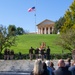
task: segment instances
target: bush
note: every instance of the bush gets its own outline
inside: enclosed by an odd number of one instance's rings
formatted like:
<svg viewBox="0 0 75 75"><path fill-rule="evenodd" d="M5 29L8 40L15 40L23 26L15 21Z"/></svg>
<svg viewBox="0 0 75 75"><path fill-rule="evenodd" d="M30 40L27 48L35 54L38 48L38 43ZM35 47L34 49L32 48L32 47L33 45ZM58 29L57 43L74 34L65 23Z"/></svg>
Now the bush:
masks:
<svg viewBox="0 0 75 75"><path fill-rule="evenodd" d="M60 58L64 59L71 58L72 60L72 54L70 53L66 53L64 54L51 54L50 57L52 59L62 59ZM14 55L14 60L25 59L29 59L29 54L25 54L19 53ZM0 59L4 59L4 54L0 54ZM35 53L33 56L33 59L35 59Z"/></svg>
<svg viewBox="0 0 75 75"><path fill-rule="evenodd" d="M71 58L72 60L72 54L70 53L67 53L63 54L51 54L51 59L62 59L60 58L64 59Z"/></svg>

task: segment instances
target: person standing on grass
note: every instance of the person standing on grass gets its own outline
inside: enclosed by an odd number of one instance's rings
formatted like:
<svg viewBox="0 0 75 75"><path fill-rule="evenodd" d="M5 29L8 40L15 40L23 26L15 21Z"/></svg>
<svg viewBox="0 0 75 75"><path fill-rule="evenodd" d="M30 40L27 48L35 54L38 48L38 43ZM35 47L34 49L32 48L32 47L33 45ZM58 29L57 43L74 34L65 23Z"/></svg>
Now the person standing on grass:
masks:
<svg viewBox="0 0 75 75"><path fill-rule="evenodd" d="M34 48L32 46L29 50L29 55L31 61L33 58L33 54Z"/></svg>
<svg viewBox="0 0 75 75"><path fill-rule="evenodd" d="M46 52L46 59L49 60L50 60L50 49L48 45Z"/></svg>
<svg viewBox="0 0 75 75"><path fill-rule="evenodd" d="M39 49L40 48L36 48L35 51L35 58L38 59Z"/></svg>
<svg viewBox="0 0 75 75"><path fill-rule="evenodd" d="M11 61L14 57L14 51L12 49L10 52L10 59Z"/></svg>
<svg viewBox="0 0 75 75"><path fill-rule="evenodd" d="M7 49L7 60L10 60L10 49Z"/></svg>
<svg viewBox="0 0 75 75"><path fill-rule="evenodd" d="M4 60L8 59L7 58L7 49L5 49L4 52Z"/></svg>

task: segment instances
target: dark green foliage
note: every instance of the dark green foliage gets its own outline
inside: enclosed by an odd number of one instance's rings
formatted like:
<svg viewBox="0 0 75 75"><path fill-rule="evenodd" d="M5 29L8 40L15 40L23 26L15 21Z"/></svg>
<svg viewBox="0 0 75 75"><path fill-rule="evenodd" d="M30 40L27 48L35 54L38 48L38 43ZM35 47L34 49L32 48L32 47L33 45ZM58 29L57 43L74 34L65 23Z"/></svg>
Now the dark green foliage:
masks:
<svg viewBox="0 0 75 75"><path fill-rule="evenodd" d="M64 59L71 58L72 60L72 54L70 53L66 53L64 54L51 54L51 60L56 59L62 59L60 58ZM19 53L14 55L14 60L19 60L20 58L20 60L25 59L27 59L25 60L29 59L29 54L21 54L21 59L20 57ZM4 59L4 54L1 53L0 55L0 59ZM33 59L35 59L35 54L34 57Z"/></svg>
<svg viewBox="0 0 75 75"><path fill-rule="evenodd" d="M74 50L75 48L75 30L74 29L70 29L68 30L64 33L61 34L59 40L61 41L57 41L57 44L64 48L64 51L66 49L70 51Z"/></svg>
<svg viewBox="0 0 75 75"><path fill-rule="evenodd" d="M64 59L71 58L72 60L72 54L71 53L68 53L64 54L51 54L51 59L62 59L60 58Z"/></svg>
<svg viewBox="0 0 75 75"><path fill-rule="evenodd" d="M18 27L16 31L17 33L17 35L23 35L24 33L24 32L23 28L19 27Z"/></svg>
<svg viewBox="0 0 75 75"><path fill-rule="evenodd" d="M8 34L14 36L16 35L16 26L14 25L9 25L8 28Z"/></svg>
<svg viewBox="0 0 75 75"><path fill-rule="evenodd" d="M61 29L61 32L65 32L69 29L71 29L69 28L75 29L75 0L74 0L72 4L71 4L69 8L66 12L64 16L65 20L64 24Z"/></svg>
<svg viewBox="0 0 75 75"><path fill-rule="evenodd" d="M58 33L58 29L60 31L62 26L64 25L65 19L66 18L62 17L57 21L55 22L54 33Z"/></svg>
<svg viewBox="0 0 75 75"><path fill-rule="evenodd" d="M7 28L5 26L4 28L2 24L0 27L0 51L1 53L3 49L13 46L15 43L15 38L16 40L15 36L9 35L8 32Z"/></svg>

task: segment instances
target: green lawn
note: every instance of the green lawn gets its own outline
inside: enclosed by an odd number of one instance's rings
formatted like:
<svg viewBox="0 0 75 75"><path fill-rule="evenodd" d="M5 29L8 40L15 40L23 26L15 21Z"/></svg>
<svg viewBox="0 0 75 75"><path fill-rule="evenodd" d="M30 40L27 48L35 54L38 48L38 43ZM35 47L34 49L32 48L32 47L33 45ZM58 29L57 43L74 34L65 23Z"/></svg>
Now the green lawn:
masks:
<svg viewBox="0 0 75 75"><path fill-rule="evenodd" d="M58 37L60 35L55 34L47 35L33 34L27 34L18 36L17 37L16 45L10 48L11 49L13 49L15 53L16 53L20 52L24 54L24 53L28 53L30 47L32 46L34 48L38 47L39 48L40 47L40 43L45 42L46 42L46 47L49 46L50 46L51 52L52 53L62 53L62 48L61 47L56 45L55 43L57 43L54 41L59 40ZM70 52L66 50L65 50L65 52Z"/></svg>

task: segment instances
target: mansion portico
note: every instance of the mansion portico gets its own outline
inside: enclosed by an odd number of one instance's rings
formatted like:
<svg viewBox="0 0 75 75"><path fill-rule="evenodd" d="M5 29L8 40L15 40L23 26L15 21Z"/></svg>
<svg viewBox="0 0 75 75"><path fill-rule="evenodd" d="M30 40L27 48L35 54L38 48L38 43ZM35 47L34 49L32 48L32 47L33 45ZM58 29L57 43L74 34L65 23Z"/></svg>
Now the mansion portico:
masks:
<svg viewBox="0 0 75 75"><path fill-rule="evenodd" d="M54 26L55 23L52 21L47 19L37 25L38 30L38 34L53 34Z"/></svg>

